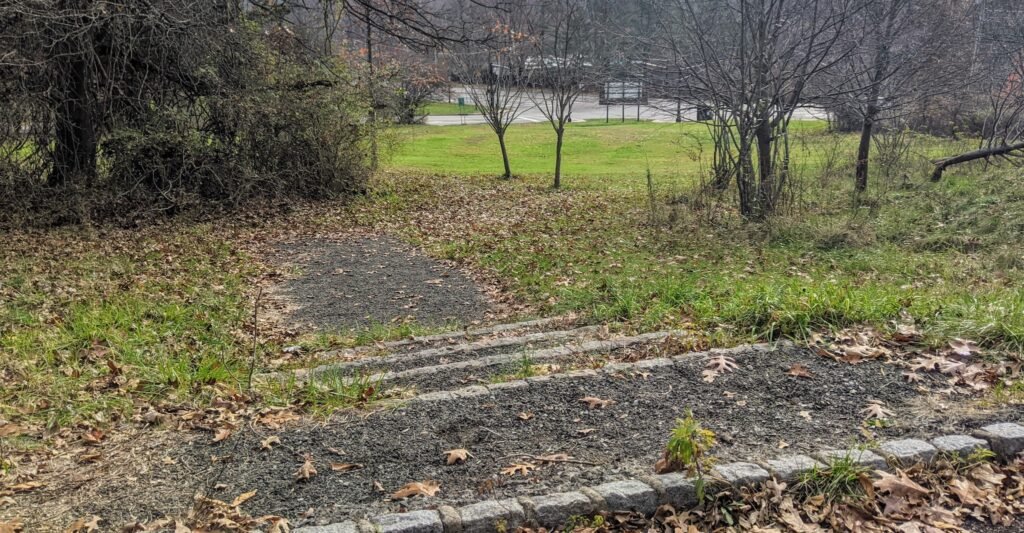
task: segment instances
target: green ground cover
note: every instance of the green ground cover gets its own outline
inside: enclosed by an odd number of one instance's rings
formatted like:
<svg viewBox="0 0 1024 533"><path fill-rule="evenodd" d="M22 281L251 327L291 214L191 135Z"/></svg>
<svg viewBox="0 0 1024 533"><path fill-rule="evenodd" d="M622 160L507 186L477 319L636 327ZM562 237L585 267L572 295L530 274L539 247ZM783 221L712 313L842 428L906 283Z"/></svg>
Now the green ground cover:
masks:
<svg viewBox="0 0 1024 533"><path fill-rule="evenodd" d="M421 112L428 115L442 116L449 115L472 114L477 114L476 106L469 102L465 107L460 107L457 103L439 102L430 102L421 108Z"/></svg>

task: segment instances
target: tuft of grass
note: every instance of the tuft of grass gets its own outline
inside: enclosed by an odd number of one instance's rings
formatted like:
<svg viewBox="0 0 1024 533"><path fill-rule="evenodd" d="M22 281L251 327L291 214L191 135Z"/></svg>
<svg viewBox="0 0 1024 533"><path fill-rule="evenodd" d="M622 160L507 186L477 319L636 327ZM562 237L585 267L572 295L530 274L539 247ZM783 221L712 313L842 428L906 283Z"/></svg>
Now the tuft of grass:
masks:
<svg viewBox="0 0 1024 533"><path fill-rule="evenodd" d="M855 501L866 497L864 483L870 483L868 468L860 465L851 457L841 457L835 459L823 468L817 467L801 474L795 487L797 491L806 497L822 496L829 503L839 503Z"/></svg>
<svg viewBox="0 0 1024 533"><path fill-rule="evenodd" d="M374 379L372 375L365 373L347 376L329 372L311 378L297 391L300 402L317 414L328 414L336 410L369 404L383 397L383 381L381 377Z"/></svg>

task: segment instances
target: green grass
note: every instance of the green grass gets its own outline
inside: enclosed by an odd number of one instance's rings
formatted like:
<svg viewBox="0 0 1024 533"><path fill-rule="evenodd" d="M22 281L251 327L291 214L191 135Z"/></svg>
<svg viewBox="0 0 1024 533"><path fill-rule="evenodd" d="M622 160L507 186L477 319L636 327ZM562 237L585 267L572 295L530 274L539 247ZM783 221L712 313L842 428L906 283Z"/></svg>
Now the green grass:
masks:
<svg viewBox="0 0 1024 533"><path fill-rule="evenodd" d="M567 128L562 172L577 186L592 186L600 189L623 187L628 180L630 187L640 187L647 167L660 179L691 177L707 168L712 147L706 126L694 123L610 123L594 121L572 123ZM388 166L396 170L463 175L499 175L503 172L499 146L493 133L487 125L449 127L411 126L398 129L400 143ZM516 124L509 129L507 141L513 173L523 176L546 176L553 172L555 134L548 124ZM838 144L839 149L852 153L857 142L853 136L838 136L828 132L822 121L803 121L793 123L792 132L797 137L792 146L798 171L810 172L821 169L833 144ZM936 156L956 147L924 137L918 137L917 153L923 156Z"/></svg>
<svg viewBox="0 0 1024 533"><path fill-rule="evenodd" d="M822 496L828 503L846 503L857 500L864 499L866 495L864 487L861 482L861 478L868 475L870 471L867 467L861 466L851 457L842 457L835 460L823 468L816 467L810 471L801 474L795 489L805 497Z"/></svg>
<svg viewBox="0 0 1024 533"><path fill-rule="evenodd" d="M468 114L478 114L476 107L471 102L461 108L457 103L439 102L430 102L421 108L421 112L425 114L438 116Z"/></svg>
<svg viewBox="0 0 1024 533"><path fill-rule="evenodd" d="M886 328L906 313L913 317L935 345L957 336L1019 353L1024 349L1024 296L1016 289L1024 279L1024 198L1016 171L976 166L959 168L938 185L927 182L928 158L959 151L968 144L915 135L911 158L888 173L875 164L869 193L854 203L851 191L854 136L829 134L820 123L806 122L794 129L794 207L766 224L748 224L736 217L730 195L708 199L698 194L700 175L708 166L708 154L694 147L708 143L706 131L695 125L576 123L567 133L565 191L548 190L550 156L546 125L516 125L510 141L514 169L524 178L506 183L493 179L500 166L492 133L477 126L403 129L406 140L391 160L392 175L378 183L371 222L386 221L410 240L425 245L441 257L472 264L500 277L517 294L549 313L578 311L597 321L627 321L642 329L688 325L701 329L713 343L807 335L809 331L865 324ZM653 225L645 174L650 163L657 214Z"/></svg>

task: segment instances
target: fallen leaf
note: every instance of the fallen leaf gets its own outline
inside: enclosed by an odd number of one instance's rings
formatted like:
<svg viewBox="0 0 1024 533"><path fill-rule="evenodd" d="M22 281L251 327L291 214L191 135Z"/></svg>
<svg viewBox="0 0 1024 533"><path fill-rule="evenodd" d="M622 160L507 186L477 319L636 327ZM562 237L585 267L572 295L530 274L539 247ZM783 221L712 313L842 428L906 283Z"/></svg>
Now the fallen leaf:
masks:
<svg viewBox="0 0 1024 533"><path fill-rule="evenodd" d="M608 406L617 403L613 400L606 400L591 396L587 396L580 399L579 401L582 403L586 403L590 409L602 409Z"/></svg>
<svg viewBox="0 0 1024 533"><path fill-rule="evenodd" d="M7 521L0 521L0 533L21 533L24 529L23 525L20 521L14 520L16 521L5 522Z"/></svg>
<svg viewBox="0 0 1024 533"><path fill-rule="evenodd" d="M0 438L13 437L22 435L24 433L24 429L20 426L16 424L11 423L8 423L0 425Z"/></svg>
<svg viewBox="0 0 1024 533"><path fill-rule="evenodd" d="M597 430L594 428L585 428L577 430L577 434L581 435L587 435Z"/></svg>
<svg viewBox="0 0 1024 533"><path fill-rule="evenodd" d="M294 476L295 480L300 481L309 479L316 475L317 471L313 463L312 456L308 454L304 455L304 462L297 471Z"/></svg>
<svg viewBox="0 0 1024 533"><path fill-rule="evenodd" d="M215 433L214 437L213 442L220 442L226 440L232 433L231 429L227 428L219 428Z"/></svg>
<svg viewBox="0 0 1024 533"><path fill-rule="evenodd" d="M529 471L536 469L536 465L532 463L517 463L510 466L502 469L501 472L503 475L514 476L517 472L523 475L527 475Z"/></svg>
<svg viewBox="0 0 1024 533"><path fill-rule="evenodd" d="M949 342L949 346L953 352L955 354L962 357L970 357L979 352L980 350L977 344L973 341L957 338Z"/></svg>
<svg viewBox="0 0 1024 533"><path fill-rule="evenodd" d="M739 367L735 360L724 355L720 355L709 358L705 368L702 372L702 380L708 383L712 383L721 373L736 371Z"/></svg>
<svg viewBox="0 0 1024 533"><path fill-rule="evenodd" d="M928 494L929 491L909 478L905 472L899 471L894 475L881 470L876 470L875 474L880 478L872 484L877 489L883 492L887 492L895 496L911 498L920 498Z"/></svg>
<svg viewBox="0 0 1024 533"><path fill-rule="evenodd" d="M361 464L349 463L331 463L330 466L331 470L337 472L348 472L361 469L365 466Z"/></svg>
<svg viewBox="0 0 1024 533"><path fill-rule="evenodd" d="M255 496L258 490L254 490L242 494L237 497L231 502L230 507L238 507L248 500Z"/></svg>
<svg viewBox="0 0 1024 533"><path fill-rule="evenodd" d="M103 440L105 436L103 432L97 429L93 429L82 434L82 440L88 445L98 445Z"/></svg>
<svg viewBox="0 0 1024 533"><path fill-rule="evenodd" d="M467 449L453 449L443 452L446 456L446 465L452 465L458 463L463 463L468 459L469 453Z"/></svg>
<svg viewBox="0 0 1024 533"><path fill-rule="evenodd" d="M99 530L99 523L103 520L98 516L93 516L88 518L80 518L74 521L65 531L65 533L90 533Z"/></svg>
<svg viewBox="0 0 1024 533"><path fill-rule="evenodd" d="M799 363L794 363L786 373L788 375L801 378L811 379L812 375L808 369L803 365Z"/></svg>
<svg viewBox="0 0 1024 533"><path fill-rule="evenodd" d="M35 490L44 486L43 482L34 481L30 481L12 485L14 486L9 487L11 491L15 493L24 492L29 492Z"/></svg>
<svg viewBox="0 0 1024 533"><path fill-rule="evenodd" d="M392 499L403 499L416 496L432 497L436 495L440 489L438 482L429 479L429 481L408 483L392 494Z"/></svg>
<svg viewBox="0 0 1024 533"><path fill-rule="evenodd" d="M800 416L808 421L812 421L812 417L810 412L805 410L798 412L799 416Z"/></svg>
<svg viewBox="0 0 1024 533"><path fill-rule="evenodd" d="M530 420L534 418L534 414L531 412L521 412L516 416L521 420L526 421Z"/></svg>
<svg viewBox="0 0 1024 533"><path fill-rule="evenodd" d="M564 453L557 453L559 454L554 454L536 457L536 460L540 461L542 464L563 462L570 461L572 457Z"/></svg>
<svg viewBox="0 0 1024 533"><path fill-rule="evenodd" d="M260 447L261 450L265 450L267 451L272 450L275 444L281 444L281 441L279 437L275 435L271 435L261 440Z"/></svg>
<svg viewBox="0 0 1024 533"><path fill-rule="evenodd" d="M883 402L876 400L870 400L866 407L861 410L861 414L863 414L866 419L885 419L894 416L893 412L885 407Z"/></svg>

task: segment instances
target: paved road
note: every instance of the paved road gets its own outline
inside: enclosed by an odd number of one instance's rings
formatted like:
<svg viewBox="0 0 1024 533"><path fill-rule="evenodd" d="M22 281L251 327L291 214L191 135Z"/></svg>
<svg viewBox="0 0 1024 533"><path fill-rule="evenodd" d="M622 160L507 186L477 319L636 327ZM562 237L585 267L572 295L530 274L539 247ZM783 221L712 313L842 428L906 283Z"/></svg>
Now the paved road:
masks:
<svg viewBox="0 0 1024 533"><path fill-rule="evenodd" d="M639 111L639 119L657 122L676 122L676 102L669 100L651 100L648 106L605 106L599 104L597 95L585 94L580 97L574 106L572 115L573 121L603 121L607 119L611 121L635 121ZM481 124L485 122L480 115L450 116L439 115L426 117L425 123L429 125L450 125ZM515 122L520 123L537 123L546 122L544 115L531 99L524 95L523 113ZM824 110L814 108L799 108L793 116L797 120L826 119ZM696 108L683 106L680 112L682 120L696 120ZM459 96L465 97L467 103L472 101L465 88L454 88L452 92L452 101L456 102Z"/></svg>

